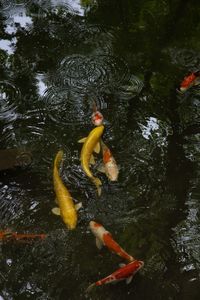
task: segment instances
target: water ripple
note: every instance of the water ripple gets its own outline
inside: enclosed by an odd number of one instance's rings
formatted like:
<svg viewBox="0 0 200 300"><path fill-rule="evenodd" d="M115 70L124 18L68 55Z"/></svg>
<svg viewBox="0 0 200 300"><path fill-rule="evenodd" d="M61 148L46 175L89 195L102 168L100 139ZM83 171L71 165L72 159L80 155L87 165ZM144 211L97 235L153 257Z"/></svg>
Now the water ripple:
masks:
<svg viewBox="0 0 200 300"><path fill-rule="evenodd" d="M124 82L129 78L129 72L128 67L123 60L113 56L100 55L98 56L73 55L66 57L62 62L58 74L56 74L55 82L59 85L64 86L68 86L77 90L87 91L88 89L95 88L102 89L109 88L113 89L117 87Z"/></svg>
<svg viewBox="0 0 200 300"><path fill-rule="evenodd" d="M183 271L186 270L186 271L194 269L199 269L200 265L199 250L200 237L199 222L199 189L191 193L187 202L188 210L188 214L187 218L177 225L174 229L174 239L173 244L175 251L179 253L180 260L183 265Z"/></svg>
<svg viewBox="0 0 200 300"><path fill-rule="evenodd" d="M1 0L1 4L0 2L1 6L0 6L2 11L4 11L10 9L12 6L13 8L14 2L15 1L9 0Z"/></svg>
<svg viewBox="0 0 200 300"><path fill-rule="evenodd" d="M166 51L170 56L173 64L176 64L182 67L186 67L187 69L194 70L194 69L197 70L200 68L200 55L199 53L194 51L195 50L187 49L172 49L174 48L166 50Z"/></svg>
<svg viewBox="0 0 200 300"><path fill-rule="evenodd" d="M0 183L0 208L1 226L7 228L9 223L10 225L14 220L19 218L21 215L23 211L22 203L20 203L17 199L16 195L21 195L23 198L23 193L21 190L20 186L19 186L14 182L10 182L9 187L6 184Z"/></svg>
<svg viewBox="0 0 200 300"><path fill-rule="evenodd" d="M82 41L81 42L81 49L85 49L85 51L89 52L88 49L92 49L91 50L94 55L111 54L113 51L113 45L116 38L113 31L110 28L108 29L99 25L94 24L85 26L85 24L83 24L83 25L79 27L79 29L77 33L78 40Z"/></svg>
<svg viewBox="0 0 200 300"><path fill-rule="evenodd" d="M90 121L91 112L90 103L81 95L68 89L63 89L54 87L50 87L45 93L43 98L46 108L48 117L55 123L64 125L71 124L75 125L87 123Z"/></svg>
<svg viewBox="0 0 200 300"><path fill-rule="evenodd" d="M144 84L142 80L141 80L136 76L135 75L131 75L130 79L127 82L127 83L120 87L119 94L121 99L130 99L135 96L139 94L142 90L144 86Z"/></svg>
<svg viewBox="0 0 200 300"><path fill-rule="evenodd" d="M30 5L34 5L34 8L38 6L39 9L38 10L36 14L32 12L32 16L41 17L41 18L48 17L54 18L54 21L58 20L59 17L59 19L63 19L66 21L74 15L81 15L83 14L79 12L73 4L73 2L71 3L67 3L69 2L64 0L54 1L41 0L39 1L32 1Z"/></svg>
<svg viewBox="0 0 200 300"><path fill-rule="evenodd" d="M17 111L16 113L17 107L17 105L15 105L16 100L20 98L21 96L20 91L12 84L8 82L4 81L0 81L0 120L3 121L7 122L11 122L17 119L18 115Z"/></svg>

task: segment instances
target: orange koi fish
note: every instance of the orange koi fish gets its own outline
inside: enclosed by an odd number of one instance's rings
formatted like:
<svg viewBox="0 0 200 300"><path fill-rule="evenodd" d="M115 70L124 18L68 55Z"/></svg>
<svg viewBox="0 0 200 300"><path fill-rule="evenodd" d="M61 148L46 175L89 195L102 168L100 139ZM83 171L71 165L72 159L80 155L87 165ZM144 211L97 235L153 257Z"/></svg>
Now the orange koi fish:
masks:
<svg viewBox="0 0 200 300"><path fill-rule="evenodd" d="M136 260L126 265L125 264L121 264L121 267L117 270L108 276L92 284L87 288L86 293L89 293L93 287L111 283L115 283L124 280L126 280L126 283L129 284L132 280L133 276L144 266L144 263L145 262Z"/></svg>
<svg viewBox="0 0 200 300"><path fill-rule="evenodd" d="M196 71L198 72L194 72L185 77L184 78L180 85L180 91L183 92L187 91L190 87L195 86L199 84L200 84L200 71Z"/></svg>
<svg viewBox="0 0 200 300"><path fill-rule="evenodd" d="M116 253L116 254L124 259L128 260L130 262L135 260L135 258L131 256L124 250L120 247L118 243L114 241L111 234L100 224L95 222L96 221L90 221L89 226L92 232L95 235L96 239L96 246L100 249L103 247L101 246L106 246L109 250Z"/></svg>
<svg viewBox="0 0 200 300"><path fill-rule="evenodd" d="M16 232L4 231L0 231L0 240L6 241L11 240L16 240L25 241L25 240L27 241L38 239L42 240L46 238L48 236L45 234L20 234Z"/></svg>

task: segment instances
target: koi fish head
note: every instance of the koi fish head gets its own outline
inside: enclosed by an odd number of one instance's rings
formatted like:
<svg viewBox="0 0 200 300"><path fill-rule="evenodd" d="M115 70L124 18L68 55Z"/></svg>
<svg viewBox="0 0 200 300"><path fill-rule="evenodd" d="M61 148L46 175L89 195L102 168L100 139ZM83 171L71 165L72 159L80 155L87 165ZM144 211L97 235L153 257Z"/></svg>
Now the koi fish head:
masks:
<svg viewBox="0 0 200 300"><path fill-rule="evenodd" d="M99 126L102 125L103 121L103 116L99 111L95 111L92 115L92 122L95 126Z"/></svg>
<svg viewBox="0 0 200 300"><path fill-rule="evenodd" d="M135 261L135 266L137 269L138 271L140 269L144 266L144 262L142 261ZM133 261L132 263L134 263Z"/></svg>
<svg viewBox="0 0 200 300"><path fill-rule="evenodd" d="M103 236L106 232L107 234L107 232L104 227L100 224L94 221L90 221L89 226L92 232L95 236L101 240L103 239Z"/></svg>
<svg viewBox="0 0 200 300"><path fill-rule="evenodd" d="M118 274L117 273L117 278L120 279L120 278L123 279L127 278L127 277L135 275L144 265L144 263L143 261L135 260L131 262L127 264L128 265L122 263L120 267L121 268L117 270Z"/></svg>

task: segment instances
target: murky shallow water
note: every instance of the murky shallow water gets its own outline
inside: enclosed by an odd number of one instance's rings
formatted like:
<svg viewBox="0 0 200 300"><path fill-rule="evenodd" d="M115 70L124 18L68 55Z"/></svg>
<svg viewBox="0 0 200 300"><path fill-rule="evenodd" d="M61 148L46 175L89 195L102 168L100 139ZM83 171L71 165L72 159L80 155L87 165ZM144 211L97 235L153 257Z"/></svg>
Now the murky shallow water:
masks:
<svg viewBox="0 0 200 300"><path fill-rule="evenodd" d="M88 222L93 219L102 223L128 252L145 261L145 266L128 287L124 282L96 289L91 294L89 299L169 299L194 300L199 298L200 275L199 270L200 261L199 250L200 239L199 220L199 108L200 92L198 87L181 96L176 90L183 77L190 71L200 69L199 20L200 13L197 1L186 2L183 7L182 1L173 1L173 5L165 1L83 1L1 1L0 39L0 113L1 149L18 148L33 152L33 162L30 169L0 172L0 220L1 230L9 229L20 232L46 232L48 239L27 244L14 242L4 243L0 245L0 299L85 299L84 291L89 284L117 269L120 259L106 250L99 252L95 247L94 238L88 229ZM76 142L91 130L90 118L94 100L103 113L106 126L104 140L111 148L120 167L120 175L117 183L111 184L104 175L100 175L103 185L102 198L97 198L94 188L83 173L79 162L80 145ZM66 152L62 175L76 202L82 201L84 207L79 213L79 222L76 230L69 233L62 221L51 213L55 198L52 183L52 161L59 148Z"/></svg>

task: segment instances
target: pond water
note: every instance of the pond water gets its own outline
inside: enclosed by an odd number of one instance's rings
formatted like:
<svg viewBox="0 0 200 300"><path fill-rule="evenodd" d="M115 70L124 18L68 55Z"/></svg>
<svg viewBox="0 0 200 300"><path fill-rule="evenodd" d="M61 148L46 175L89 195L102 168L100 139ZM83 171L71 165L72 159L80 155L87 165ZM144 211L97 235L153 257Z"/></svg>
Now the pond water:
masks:
<svg viewBox="0 0 200 300"><path fill-rule="evenodd" d="M200 69L200 10L199 1L135 0L101 0L19 1L1 0L0 14L0 149L21 149L32 153L33 162L29 168L4 171L0 172L0 231L7 229L21 233L47 233L46 239L29 243L22 243L13 241L0 243L0 299L6 300L17 299L93 299L97 300L118 299L169 299L192 300L199 299L200 289L200 181L199 173L200 155L200 88L195 86L182 95L176 90L186 74ZM91 117L94 102L105 117L104 141L110 148L120 168L118 182L112 183L102 174L96 173L103 183L101 198L96 195L96 189L83 172L79 160L81 148L77 141L88 134L92 128ZM125 282L96 288L86 298L85 289L92 283L116 270L122 259L104 249L100 251L96 248L94 238L88 227L90 220L96 220L105 226L122 247L135 257L144 261L145 265L128 286ZM62 172L62 178L76 202L82 202L83 206L78 213L78 224L76 230L69 231L61 219L52 214L51 210L55 205L52 177L53 161L58 149L63 149L65 156Z"/></svg>

